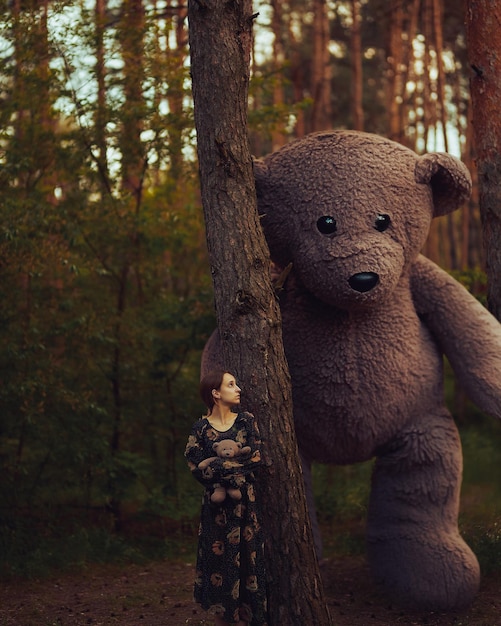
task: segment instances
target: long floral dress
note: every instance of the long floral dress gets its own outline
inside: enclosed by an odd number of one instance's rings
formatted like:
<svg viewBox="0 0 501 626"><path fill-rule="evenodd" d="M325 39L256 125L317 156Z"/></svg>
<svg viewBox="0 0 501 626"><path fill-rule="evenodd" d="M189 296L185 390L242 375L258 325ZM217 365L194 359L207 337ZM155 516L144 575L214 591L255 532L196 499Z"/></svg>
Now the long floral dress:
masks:
<svg viewBox="0 0 501 626"><path fill-rule="evenodd" d="M212 427L207 418L202 418L194 424L186 447L185 456L192 474L205 488L202 503L194 594L194 599L211 615L218 615L230 623L245 619L251 626L266 626L266 586L262 538L255 495L254 471L261 463L259 430L253 415L246 412L238 413L232 428L222 432ZM199 462L215 455L212 447L214 442L229 438L251 448L251 452L232 459L215 458L205 470L198 469ZM214 504L209 500L216 482L225 486L239 488L243 498L237 502L228 496L221 504Z"/></svg>

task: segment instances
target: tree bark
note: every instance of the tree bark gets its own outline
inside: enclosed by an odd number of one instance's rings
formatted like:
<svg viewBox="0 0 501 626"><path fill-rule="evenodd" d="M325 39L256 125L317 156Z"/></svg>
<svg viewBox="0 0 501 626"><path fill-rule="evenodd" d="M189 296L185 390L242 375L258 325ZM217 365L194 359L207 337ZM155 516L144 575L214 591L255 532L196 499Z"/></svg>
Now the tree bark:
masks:
<svg viewBox="0 0 501 626"><path fill-rule="evenodd" d="M304 89L305 77L304 66L300 48L300 43L298 42L294 33L293 21L289 10L287 17L287 27L286 31L288 36L290 51L290 74L292 86L293 98L293 102L300 102L304 99L305 93ZM296 113L295 136L297 138L303 137L306 133L306 116L303 108L299 108Z"/></svg>
<svg viewBox="0 0 501 626"><path fill-rule="evenodd" d="M268 577L269 624L273 626L314 624L322 626L330 623L314 551L294 433L291 403L290 381L281 338L281 317L269 276L269 255L257 214L255 188L247 132L247 103L253 15L251 0L235 0L229 3L224 0L189 0L188 9L193 91L202 197L207 233L207 241L214 285L216 311L225 367L235 372L247 393L242 400L258 418L265 445L264 466L259 473L259 489L262 505L262 524L265 531Z"/></svg>
<svg viewBox="0 0 501 626"><path fill-rule="evenodd" d="M272 31L274 36L272 58L274 75L273 90L273 107L283 107L284 103L284 94L283 81L281 73L285 62L285 57L282 32L283 30L283 13L282 0L271 0L272 14ZM286 143L286 136L283 121L275 124L272 130L272 150L275 151Z"/></svg>
<svg viewBox="0 0 501 626"><path fill-rule="evenodd" d="M143 92L145 72L144 63L145 8L142 0L125 0L122 13L122 20L120 24L118 36L121 41L121 49L124 66L123 88L125 100L122 110L122 128L120 142L122 162L122 179L123 188L134 198L137 211L141 203L145 163L145 155L141 140L141 134L143 130L145 113L145 104Z"/></svg>
<svg viewBox="0 0 501 626"><path fill-rule="evenodd" d="M102 175L107 182L109 171L108 164L106 122L107 115L106 110L106 70L105 47L106 7L106 0L96 0L95 5L95 72L97 84L97 100L94 125L95 125L96 143L99 150L99 162Z"/></svg>
<svg viewBox="0 0 501 626"><path fill-rule="evenodd" d="M170 171L171 177L175 180L179 180L182 176L184 164L183 145L184 141L183 136L183 124L184 92L183 83L184 79L183 66L185 62L185 52L187 44L186 22L187 12L184 4L178 1L178 5L175 11L175 32L176 48L174 51L168 49L167 54L171 55L172 61L176 68L175 78L171 75L168 94L169 109L172 115L172 120L169 130Z"/></svg>
<svg viewBox="0 0 501 626"><path fill-rule="evenodd" d="M312 118L312 131L319 131L332 127L331 86L331 72L329 62L329 20L326 0L313 0L313 44L312 63L311 94L313 99Z"/></svg>
<svg viewBox="0 0 501 626"><path fill-rule="evenodd" d="M399 69L402 53L402 24L403 18L402 14L403 10L400 0L393 0L390 12L387 48L387 55L386 53L388 67L387 71L388 81L388 100L387 104L388 110L389 138L395 141L402 142L403 129L400 127L399 106L398 98L401 94Z"/></svg>
<svg viewBox="0 0 501 626"><path fill-rule="evenodd" d="M354 130L364 131L363 94L363 81L362 58L361 24L360 5L360 0L351 0L351 6L352 18L350 54L351 52L351 87L352 97L351 101L352 121L352 126Z"/></svg>
<svg viewBox="0 0 501 626"><path fill-rule="evenodd" d="M499 115L501 107L501 0L466 0L466 27L469 62L472 69L470 84L472 103L472 113L477 163L479 190L479 202L486 258L486 266L488 282L487 298L489 310L501 321L501 121Z"/></svg>

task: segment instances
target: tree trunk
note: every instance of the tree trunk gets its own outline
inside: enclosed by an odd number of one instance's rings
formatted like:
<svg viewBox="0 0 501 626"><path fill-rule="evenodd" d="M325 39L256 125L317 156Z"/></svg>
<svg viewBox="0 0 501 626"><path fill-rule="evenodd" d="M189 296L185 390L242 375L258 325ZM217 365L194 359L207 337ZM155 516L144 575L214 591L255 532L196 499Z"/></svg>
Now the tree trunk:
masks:
<svg viewBox="0 0 501 626"><path fill-rule="evenodd" d="M443 58L443 34L442 30L443 22L443 17L440 4L440 0L433 0L431 8L432 12L433 28L433 42L436 54L437 80L437 101L443 138L445 152L449 151L447 131L447 122L448 124L445 91L445 85L446 81ZM438 126L435 133L438 134Z"/></svg>
<svg viewBox="0 0 501 626"><path fill-rule="evenodd" d="M352 119L352 126L353 130L364 131L363 97L363 83L362 60L361 24L360 5L360 0L352 0L351 5L352 16L351 39L350 52L351 50L351 85L352 97L351 101Z"/></svg>
<svg viewBox="0 0 501 626"><path fill-rule="evenodd" d="M487 300L490 311L501 321L501 122L499 114L501 107L501 31L500 26L501 0L467 0L466 19L467 42L469 61L473 71L470 83L472 103L472 113L477 161L479 192L479 201L485 249L488 284Z"/></svg>
<svg viewBox="0 0 501 626"><path fill-rule="evenodd" d="M187 44L186 21L187 14L186 7L179 1L175 11L175 35L176 47L174 51L169 48L166 53L171 55L172 62L176 68L175 79L171 74L168 94L169 110L172 116L169 132L170 170L170 174L173 180L180 180L182 176L184 165L183 144L184 146L183 131L183 108L184 92L183 83L184 79L183 66L185 62L185 52Z"/></svg>
<svg viewBox="0 0 501 626"><path fill-rule="evenodd" d="M282 75L285 59L282 31L283 31L283 21L282 0L271 0L272 12L272 29L274 37L273 44L273 69L274 73L273 86L273 107L283 107L284 103L284 92ZM272 151L275 151L286 143L285 131L283 122L276 122L273 127L271 134L272 142Z"/></svg>
<svg viewBox="0 0 501 626"><path fill-rule="evenodd" d="M329 62L329 21L326 0L313 0L313 44L312 67L311 93L313 98L312 121L312 131L317 131L332 128L331 86L331 74Z"/></svg>
<svg viewBox="0 0 501 626"><path fill-rule="evenodd" d="M404 53L403 40L402 34L403 30L404 16L402 3L398 0L393 0L390 15L390 22L388 50L387 60L388 64L388 100L389 122L389 138L400 143L404 143L404 129L401 124L401 118L400 113L403 101L403 75L402 70Z"/></svg>
<svg viewBox="0 0 501 626"><path fill-rule="evenodd" d="M125 101L122 110L122 128L120 142L120 146L122 162L122 180L123 188L134 198L137 210L141 202L145 164L145 157L141 140L141 133L143 129L143 120L145 116L145 104L143 94L144 72L144 52L145 10L142 0L125 0L122 12L122 19L119 29L122 57L124 64L124 79L123 86Z"/></svg>
<svg viewBox="0 0 501 626"><path fill-rule="evenodd" d="M436 54L437 74L437 100L441 130L443 139L443 150L449 153L449 146L447 130L449 121L447 114L447 102L445 92L446 80L443 57L443 14L440 0L433 0L431 8L433 15L433 42ZM459 246L457 240L455 224L456 220L456 215L452 212L444 218L446 229L447 252L446 267L450 269L458 269L459 265L457 251ZM438 137L439 130L437 123L435 134Z"/></svg>
<svg viewBox="0 0 501 626"><path fill-rule="evenodd" d="M436 127L437 119L435 99L435 94L429 70L434 66L430 52L430 45L433 40L433 17L431 0L423 0L422 11L422 23L424 38L424 65L425 69L423 78L424 82L423 89L423 119L424 131L423 144L426 150L429 144L429 137L430 129Z"/></svg>
<svg viewBox="0 0 501 626"><path fill-rule="evenodd" d="M400 123L403 128L407 128L407 133L404 138L406 146L417 151L419 132L419 124L416 112L417 105L416 98L419 98L417 84L419 79L416 75L415 53L413 43L417 35L421 5L421 0L413 0L408 9L408 23L404 62L405 67L403 102L401 109ZM412 82L414 84L414 88L411 93L407 93L407 85ZM412 110L415 115L409 115Z"/></svg>
<svg viewBox="0 0 501 626"><path fill-rule="evenodd" d="M214 284L218 328L222 341L225 366L234 371L248 393L243 400L258 419L265 444L264 467L260 470L259 487L266 541L269 609L269 624L273 626L314 624L321 626L330 624L313 545L293 427L290 381L282 344L280 311L272 290L269 274L269 253L261 230L256 207L255 188L247 132L247 103L253 15L251 0L236 0L230 4L224 0L190 0L188 8L193 90L202 196L206 224L208 248Z"/></svg>
<svg viewBox="0 0 501 626"><path fill-rule="evenodd" d="M303 62L299 43L296 39L294 32L290 11L287 20L287 30L291 52L290 57L290 73L292 85L293 97L293 102L301 102L304 98L304 84L305 80ZM300 138L306 134L306 127L305 114L303 109L299 108L296 114L295 137Z"/></svg>
<svg viewBox="0 0 501 626"><path fill-rule="evenodd" d="M96 142L99 152L98 160L105 189L107 184L109 171L108 166L106 122L107 121L106 102L106 71L105 48L106 6L106 0L96 0L95 7L95 72L97 84L97 101L95 115L95 128Z"/></svg>

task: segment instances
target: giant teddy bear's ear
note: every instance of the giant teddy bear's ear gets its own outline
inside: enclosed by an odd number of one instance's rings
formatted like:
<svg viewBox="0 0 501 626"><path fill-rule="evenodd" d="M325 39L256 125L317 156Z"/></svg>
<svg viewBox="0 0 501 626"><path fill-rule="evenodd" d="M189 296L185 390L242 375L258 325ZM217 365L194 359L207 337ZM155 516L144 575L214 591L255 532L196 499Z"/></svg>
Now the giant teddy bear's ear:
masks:
<svg viewBox="0 0 501 626"><path fill-rule="evenodd" d="M444 215L455 210L470 197L472 184L470 173L464 164L458 159L446 153L429 153L418 158L415 168L415 180L419 183L429 184L432 190L434 205L434 217Z"/></svg>
<svg viewBox="0 0 501 626"><path fill-rule="evenodd" d="M284 189L285 185L284 181L274 179L266 162L260 159L254 159L253 164L256 186L257 206L261 222L268 244L272 261L280 268L286 267L292 260L289 249L290 233L290 220L284 220L281 216L281 205L287 202L287 196Z"/></svg>
<svg viewBox="0 0 501 626"><path fill-rule="evenodd" d="M253 171L255 179L257 192L259 192L265 184L267 176L267 171L268 169L266 164L263 160L254 158L253 159L252 163L253 167Z"/></svg>
<svg viewBox="0 0 501 626"><path fill-rule="evenodd" d="M253 170L256 186L256 190L258 209L261 221L273 262L281 268L285 268L291 260L288 243L289 239L288 222L280 218L280 211L276 209L279 207L282 197L283 192L276 183L271 174L267 164L264 160L253 159Z"/></svg>

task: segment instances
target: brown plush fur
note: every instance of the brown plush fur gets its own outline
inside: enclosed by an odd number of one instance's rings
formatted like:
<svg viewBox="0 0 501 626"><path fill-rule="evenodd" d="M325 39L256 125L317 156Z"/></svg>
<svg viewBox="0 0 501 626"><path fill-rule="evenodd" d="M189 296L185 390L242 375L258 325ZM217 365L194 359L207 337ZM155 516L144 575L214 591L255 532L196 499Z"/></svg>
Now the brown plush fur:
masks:
<svg viewBox="0 0 501 626"><path fill-rule="evenodd" d="M501 418L501 325L457 282L420 254L433 217L455 210L470 195L470 176L463 163L448 155L438 153L420 156L400 145L375 135L348 131L317 133L292 143L255 164L258 206L272 258L280 267L293 266L280 292L284 345L291 373L296 431L302 459L317 550L321 550L311 490L311 461L347 464L376 458L367 527L369 561L375 576L398 602L422 609L448 610L469 604L479 587L478 561L458 533L457 523L462 457L457 428L444 404L442 356L445 352L464 388L481 408ZM203 367L207 367L218 344L216 335L207 351Z"/></svg>
<svg viewBox="0 0 501 626"><path fill-rule="evenodd" d="M217 456L215 457L208 457L198 464L198 469L206 470L210 465L214 461L218 458L225 459L233 459L251 452L250 446L242 446L242 443L231 439L223 439L214 443L212 447ZM225 485L218 483L214 483L213 488L213 492L210 498L213 503L222 503L228 494L235 501L241 500L242 496L240 489L229 485ZM245 480L242 474L238 476L241 481Z"/></svg>

